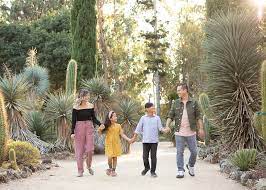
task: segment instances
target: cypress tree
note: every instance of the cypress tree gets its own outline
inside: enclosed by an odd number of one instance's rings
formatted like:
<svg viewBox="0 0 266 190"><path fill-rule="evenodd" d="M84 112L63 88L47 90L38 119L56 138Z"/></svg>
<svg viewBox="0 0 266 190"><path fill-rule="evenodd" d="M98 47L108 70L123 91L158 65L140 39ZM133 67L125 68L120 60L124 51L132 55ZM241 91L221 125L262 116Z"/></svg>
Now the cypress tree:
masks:
<svg viewBox="0 0 266 190"><path fill-rule="evenodd" d="M96 52L96 12L95 8L96 0L74 0L73 5L71 12L71 21L72 43L72 50L71 55L72 59L76 60L78 64L78 80L83 79L93 78L95 73L96 67L96 62L95 58Z"/></svg>

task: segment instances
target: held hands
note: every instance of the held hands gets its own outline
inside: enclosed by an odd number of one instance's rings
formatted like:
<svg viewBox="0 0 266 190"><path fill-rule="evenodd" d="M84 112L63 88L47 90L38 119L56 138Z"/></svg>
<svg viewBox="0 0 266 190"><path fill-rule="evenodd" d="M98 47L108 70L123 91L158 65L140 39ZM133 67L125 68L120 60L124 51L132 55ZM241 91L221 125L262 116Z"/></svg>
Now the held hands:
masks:
<svg viewBox="0 0 266 190"><path fill-rule="evenodd" d="M101 131L105 129L105 125L101 124L99 128L100 131L101 129Z"/></svg>
<svg viewBox="0 0 266 190"><path fill-rule="evenodd" d="M169 133L170 131L171 133L171 129L169 127L165 127L164 129L163 127L161 131L165 134Z"/></svg>

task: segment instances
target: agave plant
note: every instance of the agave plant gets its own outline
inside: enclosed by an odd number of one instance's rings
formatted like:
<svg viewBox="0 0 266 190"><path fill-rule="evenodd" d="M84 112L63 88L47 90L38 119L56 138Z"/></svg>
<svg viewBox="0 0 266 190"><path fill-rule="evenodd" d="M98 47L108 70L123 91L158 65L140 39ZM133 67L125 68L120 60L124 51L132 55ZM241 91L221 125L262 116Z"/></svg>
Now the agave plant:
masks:
<svg viewBox="0 0 266 190"><path fill-rule="evenodd" d="M40 111L30 111L30 112L26 114L25 119L27 125L30 130L40 138L40 139L45 140L47 139L47 133L49 128L49 124L46 120L45 115Z"/></svg>
<svg viewBox="0 0 266 190"><path fill-rule="evenodd" d="M95 79L83 80L82 83L82 87L87 89L90 91L91 101L94 105L95 111L98 118L103 121L105 118L106 114L110 109L112 101L110 88L105 84L103 79L99 78L93 78ZM99 136L96 130L94 134L95 138L95 151L96 153L100 153L104 151L104 138L103 136Z"/></svg>
<svg viewBox="0 0 266 190"><path fill-rule="evenodd" d="M41 152L45 152L49 150L50 146L49 144L42 141L28 129L25 120L23 116L27 110L28 106L24 103L26 99L26 95L29 89L29 84L22 75L12 75L11 73L7 73L5 77L0 77L0 90L1 90L5 100L5 103L8 120L10 129L9 128L10 135L12 139L17 140L27 141L33 144L34 146L39 148Z"/></svg>
<svg viewBox="0 0 266 190"><path fill-rule="evenodd" d="M129 138L132 137L138 121L139 119L141 107L139 103L128 98L124 98L118 102L117 103L116 109L115 109L119 119L119 121L117 122L121 123L124 132ZM128 153L130 147L128 142L123 139L122 140L122 149L124 153Z"/></svg>
<svg viewBox="0 0 266 190"><path fill-rule="evenodd" d="M231 156L231 162L236 166L242 171L246 171L254 167L256 163L257 151L256 149L241 149L243 150L239 150L236 152Z"/></svg>
<svg viewBox="0 0 266 190"><path fill-rule="evenodd" d="M56 94L49 94L47 98L46 103L45 112L48 120L52 122L56 120L57 130L57 140L55 144L55 148L62 150L67 149L72 149L71 138L70 140L71 128L71 124L70 126L71 120L71 115L73 107L73 103L74 99L72 95L67 94L63 92L60 92Z"/></svg>
<svg viewBox="0 0 266 190"><path fill-rule="evenodd" d="M262 39L258 25L258 20L250 14L243 12L239 12L233 13L231 12L227 14L221 13L207 23L206 30L205 50L208 52L207 61L202 67L208 75L208 93L212 104L213 112L216 117L216 123L220 123L222 130L221 135L228 146L236 149L243 148L256 148L261 150L265 148L263 141L259 136L254 128L254 124L252 119L255 111L259 109L260 103L259 75L260 65L263 60L263 56L262 51L258 48Z"/></svg>

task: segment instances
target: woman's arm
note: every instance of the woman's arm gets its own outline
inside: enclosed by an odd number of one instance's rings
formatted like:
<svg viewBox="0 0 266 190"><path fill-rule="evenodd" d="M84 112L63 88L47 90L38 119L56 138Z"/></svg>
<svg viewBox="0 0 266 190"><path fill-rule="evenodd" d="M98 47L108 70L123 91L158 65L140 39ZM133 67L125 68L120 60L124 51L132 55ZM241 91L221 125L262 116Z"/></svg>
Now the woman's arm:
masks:
<svg viewBox="0 0 266 190"><path fill-rule="evenodd" d="M74 134L76 122L77 120L77 111L78 110L74 109L72 111L72 123L71 134Z"/></svg>
<svg viewBox="0 0 266 190"><path fill-rule="evenodd" d="M96 118L94 108L92 111L92 119L93 123L94 123L99 126L101 125L101 122Z"/></svg>

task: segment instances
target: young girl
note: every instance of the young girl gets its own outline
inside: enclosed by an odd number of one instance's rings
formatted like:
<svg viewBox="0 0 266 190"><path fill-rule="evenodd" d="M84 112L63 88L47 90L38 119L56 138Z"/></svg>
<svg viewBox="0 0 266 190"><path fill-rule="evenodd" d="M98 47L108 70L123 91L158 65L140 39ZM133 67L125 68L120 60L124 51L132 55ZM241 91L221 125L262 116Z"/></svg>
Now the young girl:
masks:
<svg viewBox="0 0 266 190"><path fill-rule="evenodd" d="M101 134L105 132L106 133L105 144L105 153L108 157L108 161L109 169L106 170L107 175L116 176L117 174L115 171L117 164L117 157L121 155L122 153L122 149L121 145L120 136L129 142L130 142L130 140L124 133L122 129L120 124L117 123L117 117L115 112L111 110L108 114L104 125L100 126L98 132Z"/></svg>

